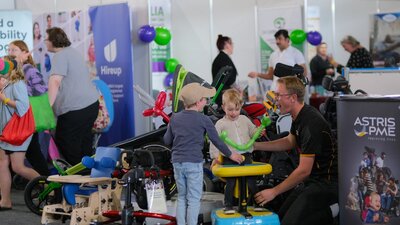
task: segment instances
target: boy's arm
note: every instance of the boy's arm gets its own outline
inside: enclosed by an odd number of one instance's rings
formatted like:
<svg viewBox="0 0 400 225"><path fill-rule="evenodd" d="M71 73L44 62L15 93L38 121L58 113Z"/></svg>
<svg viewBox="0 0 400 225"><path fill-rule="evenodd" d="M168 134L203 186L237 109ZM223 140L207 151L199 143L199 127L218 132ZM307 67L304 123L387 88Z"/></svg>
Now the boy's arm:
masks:
<svg viewBox="0 0 400 225"><path fill-rule="evenodd" d="M227 157L230 157L232 153L225 143L222 142L219 137L217 131L215 127L213 126L211 120L210 122L209 120L210 124L206 124L206 131L210 140L215 146L220 151Z"/></svg>
<svg viewBox="0 0 400 225"><path fill-rule="evenodd" d="M172 141L173 139L172 135L171 126L172 125L168 124L166 133L164 135L163 140L164 138L164 143L167 145L172 145Z"/></svg>
<svg viewBox="0 0 400 225"><path fill-rule="evenodd" d="M218 159L219 153L219 151L215 145L211 142L210 141L210 146L209 151L211 159ZM215 126L216 129L218 134L222 133L221 132L221 129L219 121L218 120Z"/></svg>

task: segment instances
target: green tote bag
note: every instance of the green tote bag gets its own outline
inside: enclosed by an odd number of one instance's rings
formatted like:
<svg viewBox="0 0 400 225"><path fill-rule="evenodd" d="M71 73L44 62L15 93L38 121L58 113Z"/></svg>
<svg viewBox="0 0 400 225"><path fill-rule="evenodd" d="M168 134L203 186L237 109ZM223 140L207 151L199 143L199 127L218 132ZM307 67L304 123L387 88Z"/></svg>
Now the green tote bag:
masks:
<svg viewBox="0 0 400 225"><path fill-rule="evenodd" d="M41 132L41 131L54 129L56 127L56 123L54 114L49 102L48 96L48 92L39 96L35 96L29 97L29 100L31 105L35 123L35 128L36 132Z"/></svg>

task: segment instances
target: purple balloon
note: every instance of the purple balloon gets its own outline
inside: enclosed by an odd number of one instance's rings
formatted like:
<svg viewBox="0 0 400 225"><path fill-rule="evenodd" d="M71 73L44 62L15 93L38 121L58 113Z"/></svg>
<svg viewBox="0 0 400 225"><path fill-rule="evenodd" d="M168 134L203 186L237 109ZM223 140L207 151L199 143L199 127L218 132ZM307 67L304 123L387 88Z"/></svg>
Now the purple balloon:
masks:
<svg viewBox="0 0 400 225"><path fill-rule="evenodd" d="M140 40L146 43L148 43L154 40L156 33L154 27L147 25L143 25L138 31L138 35Z"/></svg>
<svg viewBox="0 0 400 225"><path fill-rule="evenodd" d="M167 75L164 80L164 86L167 87L172 87L174 75L175 74L171 73Z"/></svg>
<svg viewBox="0 0 400 225"><path fill-rule="evenodd" d="M317 31L311 31L307 33L307 41L312 45L316 46L320 44L322 40L322 38L321 34Z"/></svg>

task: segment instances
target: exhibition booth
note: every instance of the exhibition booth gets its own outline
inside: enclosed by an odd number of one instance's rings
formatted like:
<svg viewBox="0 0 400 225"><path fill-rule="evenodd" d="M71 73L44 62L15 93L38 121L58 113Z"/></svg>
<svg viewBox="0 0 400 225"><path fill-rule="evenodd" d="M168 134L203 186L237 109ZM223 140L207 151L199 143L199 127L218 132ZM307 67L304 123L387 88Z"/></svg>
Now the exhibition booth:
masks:
<svg viewBox="0 0 400 225"><path fill-rule="evenodd" d="M182 0L132 0L121 2L94 0L89 1L53 0L32 1L26 0L8 0L0 5L0 56L6 56L9 42L16 39L24 40L28 45L37 66L45 79L50 76L53 53L46 50L45 39L46 29L55 26L62 28L71 40L71 46L79 51L84 58L92 79L100 82L110 95L106 100L107 105L112 105L112 125L100 133L99 146L134 150L141 148L154 152L154 156L134 155L129 158L132 179L143 181L156 176L149 160L169 168L161 168L170 183L156 183L165 178L155 177L157 182L139 183L120 182L133 193L142 191L140 185L151 190L140 199L125 193L123 201L141 203L149 201L149 214L137 214L133 217L150 217L146 224L163 224L167 220L174 225L176 221L176 189L170 157L170 149L162 144L170 112L178 112L174 108L179 92L190 81L184 80L193 75L195 82L212 83L211 65L218 52L215 46L218 33L231 37L236 52L229 57L235 62L237 72L237 86L247 94L246 104L260 104L264 115L277 110L273 97L267 95L272 83L258 78L248 78L250 71L265 72L270 55L278 49L273 34L280 29L289 29L291 45L302 52L306 60L306 77L311 78L309 62L316 53L315 47L323 42L327 43L329 56L345 66L349 56L340 43L345 35L354 35L371 54L375 67L355 69L344 67L341 73L334 72L332 82L346 81L346 91L333 87L318 93L314 87L307 86L306 102L319 110L328 100L336 105L329 109L336 125L339 169L339 213L334 222L342 225L374 223L400 224L400 190L393 195L387 194L386 188L395 186L399 190L400 168L400 143L397 125L400 121L400 3L395 1L299 0L274 1L270 0L243 1L235 0L188 1ZM88 209L79 209L87 199L70 204L57 202L51 208L42 200L39 205L30 206L40 214L45 209L42 223L59 222L65 217L79 224L99 224L92 216L83 223L78 220L89 214L99 214L99 210L109 210L108 218L121 219L126 224L132 223L131 218L125 215L136 213L132 209L114 207L113 198L123 198L116 194L120 190L101 188L114 182L111 178L86 181L102 191L99 196L89 197L102 205L93 212ZM248 210L246 200L242 201L240 219L225 216L222 211L212 211L223 206L223 194L207 193L202 200L201 219L204 223L223 224L238 224L249 212L264 219L248 220L246 224L262 224L279 225L279 217L271 211L256 214L252 207ZM207 151L203 183L205 191L221 191ZM46 189L49 183L75 183L60 176L49 180L41 178L37 183L44 184L40 193L47 201L48 194L55 189ZM246 173L242 176L260 176L266 182L270 173L275 174L268 164L266 173ZM109 164L103 166L99 157L87 164L100 169L108 168ZM80 165L64 174L73 175L83 169ZM378 196L381 206L374 206L371 201ZM143 169L140 164L143 160L148 164L149 170ZM370 213L381 219L368 220ZM169 214L157 217L150 213ZM73 188L75 193L80 191L76 184ZM290 131L290 125L285 124L285 131ZM31 186L32 194L37 186ZM91 189L84 194L93 194ZM49 191L43 196L43 189Z"/></svg>

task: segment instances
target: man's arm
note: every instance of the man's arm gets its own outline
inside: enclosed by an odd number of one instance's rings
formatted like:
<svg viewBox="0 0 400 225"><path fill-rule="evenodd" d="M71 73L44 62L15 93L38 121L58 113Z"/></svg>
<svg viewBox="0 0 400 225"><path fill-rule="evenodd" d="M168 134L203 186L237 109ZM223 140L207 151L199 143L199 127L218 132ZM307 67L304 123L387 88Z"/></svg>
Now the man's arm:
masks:
<svg viewBox="0 0 400 225"><path fill-rule="evenodd" d="M264 190L259 192L255 195L255 199L258 204L263 205L273 200L276 196L285 192L293 188L297 185L305 180L310 174L312 170L314 162L314 156L301 156L299 164L297 168L281 183L273 188Z"/></svg>
<svg viewBox="0 0 400 225"><path fill-rule="evenodd" d="M50 76L48 86L48 90L49 102L52 107L54 103L59 90L60 85L63 78L63 76L54 74Z"/></svg>
<svg viewBox="0 0 400 225"><path fill-rule="evenodd" d="M270 151L286 151L296 147L296 140L294 135L293 134L289 134L288 136L272 141L266 142L258 142L254 143L254 146L253 146L255 150Z"/></svg>
<svg viewBox="0 0 400 225"><path fill-rule="evenodd" d="M275 70L271 67L268 67L267 71L266 73L250 72L248 75L248 77L253 78L259 77L264 79L271 80L273 79L274 71Z"/></svg>
<svg viewBox="0 0 400 225"><path fill-rule="evenodd" d="M306 76L307 76L307 68L305 64L301 64L299 65L303 67L304 71L303 75Z"/></svg>

